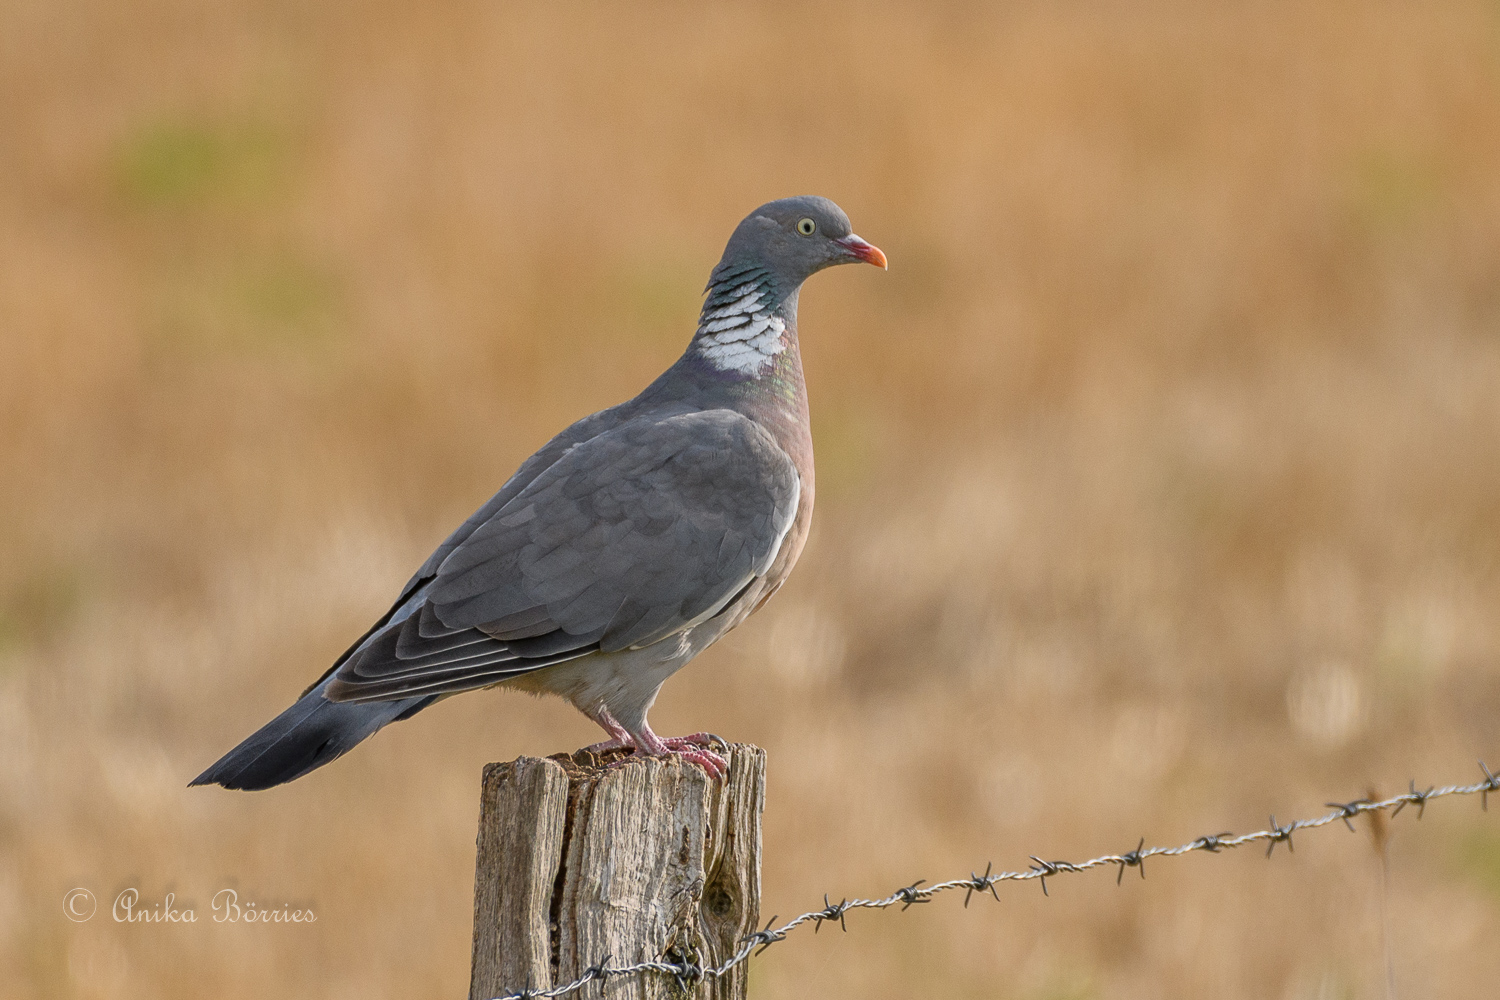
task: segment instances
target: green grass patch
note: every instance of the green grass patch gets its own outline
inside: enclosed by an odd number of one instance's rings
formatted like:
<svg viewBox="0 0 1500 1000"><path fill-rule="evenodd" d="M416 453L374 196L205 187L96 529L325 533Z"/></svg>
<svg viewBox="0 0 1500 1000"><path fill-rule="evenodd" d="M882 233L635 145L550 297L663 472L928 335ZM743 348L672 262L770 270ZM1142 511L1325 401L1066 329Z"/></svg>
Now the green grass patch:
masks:
<svg viewBox="0 0 1500 1000"><path fill-rule="evenodd" d="M142 127L126 138L117 152L114 169L117 190L122 200L135 207L150 209L194 207L221 200L252 199L273 191L284 169L286 143L271 128L254 122L216 122L185 120L160 120Z"/></svg>

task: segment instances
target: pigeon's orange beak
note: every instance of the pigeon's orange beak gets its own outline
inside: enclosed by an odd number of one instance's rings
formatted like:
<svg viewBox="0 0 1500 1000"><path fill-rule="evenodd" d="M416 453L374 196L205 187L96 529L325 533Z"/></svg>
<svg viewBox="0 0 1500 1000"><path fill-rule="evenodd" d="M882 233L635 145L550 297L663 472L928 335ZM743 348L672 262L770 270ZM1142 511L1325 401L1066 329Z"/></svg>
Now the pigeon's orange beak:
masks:
<svg viewBox="0 0 1500 1000"><path fill-rule="evenodd" d="M854 234L835 241L857 259L884 269L888 269L887 259L884 253L878 248Z"/></svg>

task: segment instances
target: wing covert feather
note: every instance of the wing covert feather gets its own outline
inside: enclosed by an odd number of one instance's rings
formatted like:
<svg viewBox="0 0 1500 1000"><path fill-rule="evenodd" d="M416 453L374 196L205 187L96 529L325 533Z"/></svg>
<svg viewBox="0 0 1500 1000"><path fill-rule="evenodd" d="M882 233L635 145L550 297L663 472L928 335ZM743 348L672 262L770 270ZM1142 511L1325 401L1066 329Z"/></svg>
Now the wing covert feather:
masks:
<svg viewBox="0 0 1500 1000"><path fill-rule="evenodd" d="M573 636L596 636L603 650L650 644L716 611L770 564L795 516L801 485L792 461L763 428L734 411L713 410L631 421L575 445L457 544L440 563L427 601L440 623L452 629L521 624L534 631L542 612L559 629Z"/></svg>

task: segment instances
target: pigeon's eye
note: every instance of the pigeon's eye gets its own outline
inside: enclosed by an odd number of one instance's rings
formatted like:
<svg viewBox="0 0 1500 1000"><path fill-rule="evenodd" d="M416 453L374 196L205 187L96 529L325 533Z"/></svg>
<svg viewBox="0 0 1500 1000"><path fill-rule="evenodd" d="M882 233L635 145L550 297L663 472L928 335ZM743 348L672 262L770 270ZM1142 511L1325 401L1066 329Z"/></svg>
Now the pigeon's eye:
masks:
<svg viewBox="0 0 1500 1000"><path fill-rule="evenodd" d="M802 218L797 225L797 231L804 236L811 236L817 227L813 219L807 218Z"/></svg>

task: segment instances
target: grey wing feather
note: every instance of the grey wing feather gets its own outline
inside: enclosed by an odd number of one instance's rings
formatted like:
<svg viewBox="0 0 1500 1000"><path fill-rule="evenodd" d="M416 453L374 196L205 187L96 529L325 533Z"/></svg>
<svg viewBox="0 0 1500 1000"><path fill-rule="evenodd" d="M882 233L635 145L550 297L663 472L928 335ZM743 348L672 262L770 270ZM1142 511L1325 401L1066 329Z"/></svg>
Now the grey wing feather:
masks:
<svg viewBox="0 0 1500 1000"><path fill-rule="evenodd" d="M629 404L622 404L589 415L566 428L530 457L502 487L435 550L407 583L389 610L315 681L303 691L304 696L316 689L354 658L363 654L377 637L409 614L428 610L420 598L414 599L423 586L431 582L443 560L473 532L573 446L616 426L624 419ZM331 687L333 701L339 693L350 694L342 685ZM431 635L447 634L451 630L441 627ZM424 624L423 636L429 635Z"/></svg>
<svg viewBox="0 0 1500 1000"><path fill-rule="evenodd" d="M573 446L618 425L622 407L612 407L593 414L576 422L560 433L529 458L495 494L446 539L428 558L403 589L398 605L424 582L434 577L441 563L478 528Z"/></svg>
<svg viewBox="0 0 1500 1000"><path fill-rule="evenodd" d="M576 444L606 431L620 424L628 411L628 403L596 412L571 424L530 457L502 487L435 550L407 583L389 610L315 681L303 691L303 697L316 689L355 657L363 654L378 636L408 615L427 610L425 603L417 595L420 589L434 578L438 567L469 535ZM452 631L441 627L431 635L442 635ZM336 696L343 688L336 686L332 690Z"/></svg>
<svg viewBox="0 0 1500 1000"><path fill-rule="evenodd" d="M574 635L596 634L604 651L652 643L714 611L770 563L795 515L801 485L792 462L764 429L732 410L711 410L628 424L574 448L478 529L441 564L429 601L439 619L450 628L477 627L540 607L563 630Z"/></svg>
<svg viewBox="0 0 1500 1000"><path fill-rule="evenodd" d="M328 692L336 700L382 699L465 690L589 653L651 644L714 615L770 566L795 516L800 497L800 480L790 459L763 428L733 411L712 410L630 421L573 446L476 525L438 563L420 609L340 667Z"/></svg>

